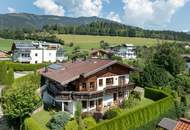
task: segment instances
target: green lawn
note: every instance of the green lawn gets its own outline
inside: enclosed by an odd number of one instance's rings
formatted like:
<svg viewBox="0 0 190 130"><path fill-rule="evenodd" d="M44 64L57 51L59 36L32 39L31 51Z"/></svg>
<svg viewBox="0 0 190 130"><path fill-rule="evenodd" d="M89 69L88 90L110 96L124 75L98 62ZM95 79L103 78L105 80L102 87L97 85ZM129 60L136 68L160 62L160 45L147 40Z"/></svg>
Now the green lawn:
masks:
<svg viewBox="0 0 190 130"><path fill-rule="evenodd" d="M12 40L6 39L1 39L0 37L0 50L2 50L6 51L11 50L12 42Z"/></svg>
<svg viewBox="0 0 190 130"><path fill-rule="evenodd" d="M146 98L142 98L144 99L140 99L142 100L136 104L138 105L136 105L132 108L130 109L126 109L126 112L129 111L133 110L131 111L133 111L137 109L142 108L151 104L155 102L154 101L150 99Z"/></svg>
<svg viewBox="0 0 190 130"><path fill-rule="evenodd" d="M47 111L43 111L45 110L41 111L33 115L32 114L32 118L38 122L41 126L42 129L45 130L49 130L46 126L46 125L51 118L51 116L49 112Z"/></svg>

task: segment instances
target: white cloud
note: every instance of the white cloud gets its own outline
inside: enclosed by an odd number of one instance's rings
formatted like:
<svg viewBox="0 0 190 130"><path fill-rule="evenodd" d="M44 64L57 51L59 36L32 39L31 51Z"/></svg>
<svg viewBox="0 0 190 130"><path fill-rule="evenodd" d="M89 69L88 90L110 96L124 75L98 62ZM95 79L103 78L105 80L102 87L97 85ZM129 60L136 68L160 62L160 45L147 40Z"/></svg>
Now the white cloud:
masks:
<svg viewBox="0 0 190 130"><path fill-rule="evenodd" d="M16 13L16 10L14 8L10 7L6 8L8 9L8 13Z"/></svg>
<svg viewBox="0 0 190 130"><path fill-rule="evenodd" d="M54 0L36 0L34 3L35 6L44 10L45 12L45 14L55 15L60 16L64 16L65 11L62 6L58 5Z"/></svg>
<svg viewBox="0 0 190 130"><path fill-rule="evenodd" d="M50 14L54 15L63 16L65 13L66 12L68 16L78 17L83 16L100 16L100 14L102 10L103 6L103 2L107 3L107 4L111 1L109 0L36 0L33 4L39 8L43 9L45 12L45 14Z"/></svg>
<svg viewBox="0 0 190 130"><path fill-rule="evenodd" d="M99 16L102 10L103 4L103 2L106 0L55 0L60 3L67 12L69 16L79 17L82 16Z"/></svg>
<svg viewBox="0 0 190 130"><path fill-rule="evenodd" d="M121 20L119 14L115 13L116 12L111 11L107 16L106 18L117 22L121 22Z"/></svg>
<svg viewBox="0 0 190 130"><path fill-rule="evenodd" d="M176 11L185 5L189 0L149 0L123 0L124 5L123 10L124 8L124 13L123 22L130 24L141 26L148 24L153 24L162 25L171 21L172 16L176 13Z"/></svg>

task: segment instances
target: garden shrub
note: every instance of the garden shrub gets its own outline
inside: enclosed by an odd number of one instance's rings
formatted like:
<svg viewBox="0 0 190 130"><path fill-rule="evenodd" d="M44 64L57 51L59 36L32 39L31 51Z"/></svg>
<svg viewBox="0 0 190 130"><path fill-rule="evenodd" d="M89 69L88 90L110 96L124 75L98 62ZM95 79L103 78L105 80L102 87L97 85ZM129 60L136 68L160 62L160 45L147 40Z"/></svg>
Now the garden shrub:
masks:
<svg viewBox="0 0 190 130"><path fill-rule="evenodd" d="M122 107L125 109L133 108L135 105L136 107L136 105L139 101L139 100L135 98L133 94L130 94L128 99L124 101Z"/></svg>
<svg viewBox="0 0 190 130"><path fill-rule="evenodd" d="M57 112L51 119L47 124L48 127L52 130L60 130L67 124L70 119L70 114L69 114L65 112Z"/></svg>
<svg viewBox="0 0 190 130"><path fill-rule="evenodd" d="M32 118L26 118L24 122L24 130L42 130L42 129L38 122Z"/></svg>
<svg viewBox="0 0 190 130"><path fill-rule="evenodd" d="M104 114L103 119L111 119L117 116L118 115L117 112L111 109L109 110L107 110Z"/></svg>
<svg viewBox="0 0 190 130"><path fill-rule="evenodd" d="M132 91L132 93L131 93L134 97L135 98L139 100L141 100L143 97L143 93L138 91Z"/></svg>

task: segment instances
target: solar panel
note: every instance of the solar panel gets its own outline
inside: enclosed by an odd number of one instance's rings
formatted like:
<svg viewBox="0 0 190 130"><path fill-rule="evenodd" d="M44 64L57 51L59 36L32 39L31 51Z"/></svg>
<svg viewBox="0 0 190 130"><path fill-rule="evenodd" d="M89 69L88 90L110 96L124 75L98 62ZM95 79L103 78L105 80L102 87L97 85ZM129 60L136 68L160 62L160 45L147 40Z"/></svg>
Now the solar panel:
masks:
<svg viewBox="0 0 190 130"><path fill-rule="evenodd" d="M57 70L62 68L62 65L58 64L52 64L47 67L51 69Z"/></svg>

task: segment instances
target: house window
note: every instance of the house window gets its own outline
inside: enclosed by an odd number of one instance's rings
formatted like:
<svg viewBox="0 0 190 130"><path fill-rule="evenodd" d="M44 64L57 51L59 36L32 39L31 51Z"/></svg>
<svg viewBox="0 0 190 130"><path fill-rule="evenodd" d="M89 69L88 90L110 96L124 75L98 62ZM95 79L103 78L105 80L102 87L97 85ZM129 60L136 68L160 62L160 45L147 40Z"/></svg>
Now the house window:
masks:
<svg viewBox="0 0 190 130"><path fill-rule="evenodd" d="M87 108L87 101L82 101L82 108L85 109Z"/></svg>
<svg viewBox="0 0 190 130"><path fill-rule="evenodd" d="M94 82L90 82L90 88L94 88L95 87L95 83Z"/></svg>
<svg viewBox="0 0 190 130"><path fill-rule="evenodd" d="M113 78L107 78L106 81L106 85L113 85Z"/></svg>
<svg viewBox="0 0 190 130"><path fill-rule="evenodd" d="M85 89L86 89L86 83L82 83L82 88Z"/></svg>
<svg viewBox="0 0 190 130"><path fill-rule="evenodd" d="M38 56L37 52L36 54L35 52L35 56Z"/></svg>
<svg viewBox="0 0 190 130"><path fill-rule="evenodd" d="M36 64L39 62L35 61L35 65Z"/></svg>
<svg viewBox="0 0 190 130"><path fill-rule="evenodd" d="M99 79L99 85L100 87L103 86L103 79Z"/></svg>
<svg viewBox="0 0 190 130"><path fill-rule="evenodd" d="M51 53L49 53L49 56L51 56Z"/></svg>
<svg viewBox="0 0 190 130"><path fill-rule="evenodd" d="M90 101L90 108L93 108L95 104L94 101Z"/></svg>

